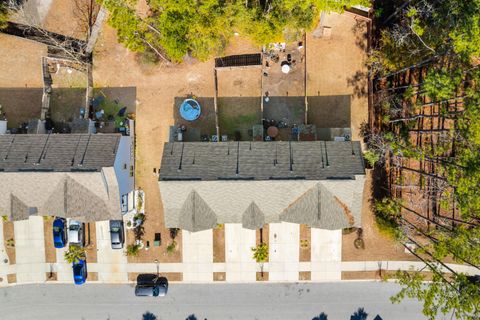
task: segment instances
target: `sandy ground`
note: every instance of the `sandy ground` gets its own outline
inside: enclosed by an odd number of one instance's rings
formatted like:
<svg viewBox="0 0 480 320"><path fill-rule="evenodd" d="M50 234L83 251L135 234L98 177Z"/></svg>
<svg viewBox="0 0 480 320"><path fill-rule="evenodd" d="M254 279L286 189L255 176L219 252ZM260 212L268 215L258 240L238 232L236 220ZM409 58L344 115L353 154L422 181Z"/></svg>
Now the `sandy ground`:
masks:
<svg viewBox="0 0 480 320"><path fill-rule="evenodd" d="M220 68L217 70L218 88L218 97L261 97L261 81L262 71L260 66L250 66L252 67L234 68ZM258 99L260 103L260 98L258 98Z"/></svg>
<svg viewBox="0 0 480 320"><path fill-rule="evenodd" d="M42 24L45 29L58 33L84 40L86 36L87 25L86 14L86 10L85 12L86 4L90 1L80 0L51 0L52 3L46 16Z"/></svg>
<svg viewBox="0 0 480 320"><path fill-rule="evenodd" d="M309 115L309 123L320 123L319 127L325 127L325 124L336 125L349 124L344 121L346 116L350 116L353 140L360 140L359 131L360 124L368 120L367 73L366 60L367 56L366 51L367 42L365 36L367 27L365 22L357 21L350 15L333 13L326 16L325 25L331 27L331 38L314 38L311 34L307 35L306 45L307 65L307 88ZM326 116L330 117L328 121L324 120Z"/></svg>
<svg viewBox="0 0 480 320"><path fill-rule="evenodd" d="M31 41L8 35L0 34L0 63L0 87L9 88L31 88L43 86L42 73L41 57L47 54L47 49L44 45Z"/></svg>
<svg viewBox="0 0 480 320"><path fill-rule="evenodd" d="M44 218L44 231L45 235L44 239L45 247L45 262L48 263L56 263L56 248L54 247L53 238L53 223L54 219L51 217L47 217L49 218Z"/></svg>
<svg viewBox="0 0 480 320"><path fill-rule="evenodd" d="M365 187L363 197L362 219L363 237L365 245L365 249L361 250L354 248L354 241L357 237L356 232L342 236L342 261L387 260L396 260L400 261L413 260L417 260L413 255L405 253L405 249L400 243L396 242L391 238L381 233L376 225L373 211L371 210L370 203L371 202L372 172L368 170L366 177Z"/></svg>

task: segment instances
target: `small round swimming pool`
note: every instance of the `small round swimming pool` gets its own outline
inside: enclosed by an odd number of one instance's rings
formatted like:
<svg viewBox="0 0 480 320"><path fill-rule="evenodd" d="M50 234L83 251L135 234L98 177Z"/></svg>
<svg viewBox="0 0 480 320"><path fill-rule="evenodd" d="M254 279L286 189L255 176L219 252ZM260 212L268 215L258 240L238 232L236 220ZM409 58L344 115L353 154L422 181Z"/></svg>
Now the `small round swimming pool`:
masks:
<svg viewBox="0 0 480 320"><path fill-rule="evenodd" d="M199 118L199 117L201 113L201 108L199 104L196 100L192 99L187 99L182 102L182 103L179 108L180 114L182 118L188 121L193 121Z"/></svg>

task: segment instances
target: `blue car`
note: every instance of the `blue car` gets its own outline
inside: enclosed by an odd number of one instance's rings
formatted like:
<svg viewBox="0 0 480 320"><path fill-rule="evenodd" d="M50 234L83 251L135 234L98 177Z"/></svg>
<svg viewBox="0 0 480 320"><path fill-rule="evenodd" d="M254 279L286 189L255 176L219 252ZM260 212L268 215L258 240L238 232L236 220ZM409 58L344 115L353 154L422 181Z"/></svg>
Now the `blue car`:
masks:
<svg viewBox="0 0 480 320"><path fill-rule="evenodd" d="M81 259L77 262L74 262L72 265L73 271L74 281L76 285L80 285L86 282L87 274L87 267L86 260Z"/></svg>
<svg viewBox="0 0 480 320"><path fill-rule="evenodd" d="M66 246L67 242L67 237L66 220L62 218L56 218L53 223L53 239L55 248L62 248Z"/></svg>

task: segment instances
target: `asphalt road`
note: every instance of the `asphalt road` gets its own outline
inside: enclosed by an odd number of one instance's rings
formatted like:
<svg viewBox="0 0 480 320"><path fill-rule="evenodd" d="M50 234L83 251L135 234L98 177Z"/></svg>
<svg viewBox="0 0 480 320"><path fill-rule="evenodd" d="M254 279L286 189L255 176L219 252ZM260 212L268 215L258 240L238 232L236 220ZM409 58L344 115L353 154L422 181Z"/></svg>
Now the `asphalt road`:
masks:
<svg viewBox="0 0 480 320"><path fill-rule="evenodd" d="M350 282L346 283L301 284L244 284L240 285L226 284L195 285L185 284L171 284L167 296L162 298L138 298L134 296L134 287L127 285L109 285L87 284L79 286L55 284L43 285L24 285L0 289L0 320L20 319L39 320L69 319L88 320L94 319L109 320L123 319L152 320L186 319L191 320L263 319L314 320L365 320L351 317L361 307L368 315L367 320L407 320L425 319L421 314L421 305L416 301L408 300L399 305L392 305L388 298L400 288L396 284L376 282ZM323 312L328 318L317 317Z"/></svg>

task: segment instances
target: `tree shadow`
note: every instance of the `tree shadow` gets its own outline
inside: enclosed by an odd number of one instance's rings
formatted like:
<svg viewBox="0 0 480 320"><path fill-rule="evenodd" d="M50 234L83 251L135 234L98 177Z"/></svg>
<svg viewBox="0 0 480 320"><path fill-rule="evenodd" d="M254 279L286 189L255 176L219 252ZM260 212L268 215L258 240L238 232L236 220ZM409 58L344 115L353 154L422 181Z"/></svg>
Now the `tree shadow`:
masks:
<svg viewBox="0 0 480 320"><path fill-rule="evenodd" d="M192 314L188 316L185 320L197 320L197 317L193 314Z"/></svg>
<svg viewBox="0 0 480 320"><path fill-rule="evenodd" d="M358 308L358 310L354 312L350 318L350 320L366 320L368 316L368 313L365 312L364 308Z"/></svg>
<svg viewBox="0 0 480 320"><path fill-rule="evenodd" d="M364 21L360 20L356 20L356 21L352 28L352 32L354 33L355 37L355 43L357 47L364 51L367 51L368 39L368 32L367 23Z"/></svg>
<svg viewBox="0 0 480 320"><path fill-rule="evenodd" d="M157 316L152 313L148 311L142 315L142 320L156 320L158 319Z"/></svg>
<svg viewBox="0 0 480 320"><path fill-rule="evenodd" d="M348 86L353 88L353 93L357 98L366 97L368 96L368 73L363 71L358 70L352 77L347 78L347 84Z"/></svg>
<svg viewBox="0 0 480 320"><path fill-rule="evenodd" d="M314 320L328 320L328 318L327 314L326 314L323 312L317 316L311 319Z"/></svg>

